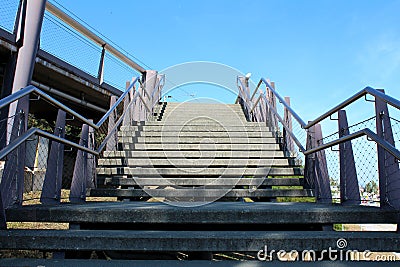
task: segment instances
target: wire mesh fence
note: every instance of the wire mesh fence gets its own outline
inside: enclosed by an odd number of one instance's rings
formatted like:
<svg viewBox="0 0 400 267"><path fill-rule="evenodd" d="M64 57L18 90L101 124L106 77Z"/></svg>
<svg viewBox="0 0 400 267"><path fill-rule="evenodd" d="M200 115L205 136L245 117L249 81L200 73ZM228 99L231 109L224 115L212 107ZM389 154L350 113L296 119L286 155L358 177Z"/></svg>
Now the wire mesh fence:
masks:
<svg viewBox="0 0 400 267"><path fill-rule="evenodd" d="M125 90L124 86L126 81L133 77L137 76L137 72L130 67L125 63L120 60L110 53L106 51L104 61L104 81L109 84L121 90Z"/></svg>
<svg viewBox="0 0 400 267"><path fill-rule="evenodd" d="M46 11L44 17L40 40L40 48L45 51L84 71L92 76L97 77L100 61L102 48L79 33L67 25L59 19L50 13Z"/></svg>
<svg viewBox="0 0 400 267"><path fill-rule="evenodd" d="M5 30L13 34L15 22L17 15L20 0L2 0L0 3L0 28Z"/></svg>
<svg viewBox="0 0 400 267"><path fill-rule="evenodd" d="M351 201L357 201L359 195L362 204L373 205L378 205L379 201L379 181L377 151L377 144L364 136L343 143L332 147L325 150L327 165L331 187L333 201L339 204L342 200ZM350 126L346 129L341 129L342 132L348 130L350 134L366 128L374 131L375 127L375 117L372 117ZM325 144L338 139L340 135L338 131L316 141L318 145ZM347 183L341 185L341 181ZM346 192L341 191L346 190Z"/></svg>

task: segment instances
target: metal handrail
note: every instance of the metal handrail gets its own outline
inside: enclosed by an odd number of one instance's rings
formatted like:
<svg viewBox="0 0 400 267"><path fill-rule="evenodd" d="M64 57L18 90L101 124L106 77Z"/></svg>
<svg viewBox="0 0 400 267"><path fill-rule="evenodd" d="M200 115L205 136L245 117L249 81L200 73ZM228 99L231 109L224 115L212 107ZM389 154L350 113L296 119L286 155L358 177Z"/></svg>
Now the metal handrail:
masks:
<svg viewBox="0 0 400 267"><path fill-rule="evenodd" d="M341 143L355 139L365 135L374 141L392 155L399 160L400 160L400 151L397 149L392 145L385 140L380 137L368 128L367 128L360 130L351 134L344 136L335 140L311 149L304 151L304 155L309 155L317 152L331 147L337 145Z"/></svg>
<svg viewBox="0 0 400 267"><path fill-rule="evenodd" d="M145 73L146 70L144 68L121 52L116 48L97 35L87 28L65 13L60 9L48 1L46 3L46 10L47 10L62 21L76 30L83 35L88 38L92 41L103 47L112 54L126 64L141 73Z"/></svg>
<svg viewBox="0 0 400 267"><path fill-rule="evenodd" d="M280 101L288 110L299 123L303 129L308 129L325 119L329 117L333 114L359 99L367 95L367 94L371 95L400 110L400 101L375 89L371 87L367 87L363 89L347 99L331 109L315 119L307 124L302 120L300 116L296 113L276 91L263 77L261 80L275 95ZM259 88L260 83L259 83L255 91Z"/></svg>
<svg viewBox="0 0 400 267"><path fill-rule="evenodd" d="M262 97L269 108L274 114L282 124L285 129L299 148L300 152L302 152L306 151L299 140L296 137L286 124L282 118L278 113L274 107L269 103L265 96L266 95L259 95Z"/></svg>
<svg viewBox="0 0 400 267"><path fill-rule="evenodd" d="M73 110L39 89L32 85L30 85L0 100L0 109L32 93L34 93L52 104L57 107L66 112L97 130L98 130L111 114L130 92L134 86L134 84L139 80L138 76L131 84L125 92L120 96L116 102L99 121L95 124L90 120Z"/></svg>
<svg viewBox="0 0 400 267"><path fill-rule="evenodd" d="M366 87L360 91L344 101L328 111L314 120L308 123L304 128L307 129L309 128L340 110L359 99L369 94L400 110L400 101L377 90L371 87Z"/></svg>
<svg viewBox="0 0 400 267"><path fill-rule="evenodd" d="M123 100L124 100L125 96L129 94L132 89L133 91L134 86L139 80L140 77L136 77L135 79L126 90L118 99L113 106L109 109L107 113L103 115L103 116L95 126L96 126L95 129L98 129L114 111Z"/></svg>
<svg viewBox="0 0 400 267"><path fill-rule="evenodd" d="M36 135L41 136L54 141L65 144L95 155L98 156L99 152L93 150L75 143L66 139L47 132L37 128L32 128L28 130L24 133L24 134L16 138L0 151L0 159L4 158L6 156L11 152L14 150L24 142L34 135Z"/></svg>
<svg viewBox="0 0 400 267"><path fill-rule="evenodd" d="M261 80L272 92L287 109L297 121L298 121L302 128L308 129L304 127L307 125L306 124L301 118L286 102L276 91L264 78L261 78ZM258 90L258 87L257 88Z"/></svg>

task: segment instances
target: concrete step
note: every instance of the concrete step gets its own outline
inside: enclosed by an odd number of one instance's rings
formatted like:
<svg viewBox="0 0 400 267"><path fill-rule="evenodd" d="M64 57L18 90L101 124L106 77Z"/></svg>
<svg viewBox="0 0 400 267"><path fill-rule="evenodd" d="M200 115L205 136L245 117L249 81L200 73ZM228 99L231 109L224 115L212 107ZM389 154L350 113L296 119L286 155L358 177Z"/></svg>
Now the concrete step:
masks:
<svg viewBox="0 0 400 267"><path fill-rule="evenodd" d="M308 250L322 251L328 248L337 248L337 239L345 239L349 245L346 249L356 249L360 251L368 250L379 251L400 251L400 244L398 234L386 232L351 232L317 231L306 232L300 231L172 231L110 230L1 230L0 235L0 249L25 249L58 251L59 250L91 250L128 251L221 251L255 251L263 250L267 244L269 251L273 250L277 251L281 250L290 251L295 250L299 251Z"/></svg>
<svg viewBox="0 0 400 267"><path fill-rule="evenodd" d="M135 136L148 137L178 137L176 136L183 137L219 137L242 138L258 138L256 137L266 138L273 137L272 132L211 132L207 131L197 132L178 132L180 133L166 131L160 132L155 132L133 131L119 131L118 134L119 137L131 137Z"/></svg>
<svg viewBox="0 0 400 267"><path fill-rule="evenodd" d="M255 151L272 150L278 150L280 149L278 144L177 144L143 144L123 143L122 146L123 150L167 150L179 151L180 150L195 150L206 151L204 150L213 151L218 151L225 150L229 151L236 150L242 150L246 151L251 150Z"/></svg>
<svg viewBox="0 0 400 267"><path fill-rule="evenodd" d="M214 267L225 267L229 266L234 267L250 267L261 266L260 261L255 261L253 256L250 258L254 260L244 261L239 260L217 261L193 260L113 260L92 259L88 260L80 259L2 259L0 262L0 267L37 267L41 266L52 267L57 267L61 266L66 267L74 267L78 266L93 267L101 266L104 267L169 267L173 266L182 267L202 267L207 266ZM358 267L381 267L383 262L366 261L347 261L345 266ZM296 261L290 263L290 266L299 267L304 267L312 265L308 262ZM337 261L328 262L330 261L324 261L322 266L327 267L337 267ZM383 266L392 267L397 267L399 262L392 262L386 261ZM288 262L281 262L276 260L273 264L278 267L283 266L287 266Z"/></svg>
<svg viewBox="0 0 400 267"><path fill-rule="evenodd" d="M346 223L350 224L373 223L396 223L400 212L393 209L382 209L378 207L364 206L346 206L335 204L311 203L247 202L214 202L203 205L182 206L176 206L158 202L87 202L79 204L63 203L57 206L45 205L30 205L10 208L6 210L7 220L11 222L55 222L64 223L68 222L83 223L114 223L143 224L156 225L161 228L160 224L179 224L182 230L188 230L191 224L200 225L222 225L227 222L232 225L248 225L251 231L256 225L301 224L325 224Z"/></svg>
<svg viewBox="0 0 400 267"><path fill-rule="evenodd" d="M140 177L144 177L149 176L156 177L160 175L164 176L168 175L179 176L216 176L230 177L253 176L257 177L274 176L301 176L303 173L301 168L280 168L279 167L273 168L267 168L263 167L255 168L235 168L231 167L227 168L214 168L210 167L206 168L156 168L138 167L134 168L130 167L102 167L97 169L97 173L100 175L130 175Z"/></svg>
<svg viewBox="0 0 400 267"><path fill-rule="evenodd" d="M255 158L259 159L264 158L285 158L283 151L270 151L266 150L260 151L243 151L239 150L227 151L210 151L188 150L184 151L155 150L151 151L103 151L103 158L185 158L183 159L192 158L200 159L211 158L223 158L242 159Z"/></svg>
<svg viewBox="0 0 400 267"><path fill-rule="evenodd" d="M160 125L146 126L122 126L120 130L122 131L126 131L130 132L135 131L154 132L152 131L161 132L159 131L166 132L174 132L178 133L183 132L230 132L234 131L237 132L270 132L269 128L265 126L262 126L250 124L243 126L242 125L238 126L210 127L206 125L197 125L193 126L187 125L183 128L182 125L166 126L162 124L158 124Z"/></svg>
<svg viewBox="0 0 400 267"><path fill-rule="evenodd" d="M182 137L178 136L174 137L167 137L161 136L163 137L121 137L117 140L121 143L140 143L153 144L151 143L160 144L160 143L165 144L169 143L176 144L217 144L215 143L222 144L276 144L276 139L271 137L270 138L258 137L249 138L247 137L212 137Z"/></svg>
<svg viewBox="0 0 400 267"><path fill-rule="evenodd" d="M213 120L207 119L185 120L176 120L154 121L145 122L145 126L160 126L164 127L169 126L186 126L184 127L193 126L197 126L195 125L202 126L213 127L217 128L234 127L234 126L244 128L248 126L256 127L265 126L265 122L254 122L242 121L236 118L231 118L231 120Z"/></svg>
<svg viewBox="0 0 400 267"><path fill-rule="evenodd" d="M236 198L255 197L253 198L261 197L265 198L288 197L314 197L314 191L310 189L260 189L254 190L250 189L232 189L229 187L217 189L215 188L200 187L193 189L188 189L182 188L176 189L172 188L166 189L152 189L148 188L144 189L117 189L101 188L91 189L88 195L92 197L120 197L124 198L135 197L143 197L164 198L182 198L188 201L194 200L195 201L214 201L223 197ZM180 201L174 199L167 202L175 201L178 202Z"/></svg>
<svg viewBox="0 0 400 267"><path fill-rule="evenodd" d="M189 159L175 158L153 159L146 158L134 159L129 158L127 159L98 159L98 167L113 166L150 166L148 167L157 166L164 166L187 167L193 167L224 166L236 167L257 166L257 167L264 166L285 167L290 165L287 159Z"/></svg>
<svg viewBox="0 0 400 267"><path fill-rule="evenodd" d="M156 185L161 186L195 186L212 185L235 186L303 186L303 178L234 178L236 177L228 178L158 178L160 177L155 178L151 177L145 178L140 178L136 177L132 178L126 178L114 176L115 177L105 177L99 176L97 179L97 184L107 186L133 186L137 185L142 186L152 186Z"/></svg>

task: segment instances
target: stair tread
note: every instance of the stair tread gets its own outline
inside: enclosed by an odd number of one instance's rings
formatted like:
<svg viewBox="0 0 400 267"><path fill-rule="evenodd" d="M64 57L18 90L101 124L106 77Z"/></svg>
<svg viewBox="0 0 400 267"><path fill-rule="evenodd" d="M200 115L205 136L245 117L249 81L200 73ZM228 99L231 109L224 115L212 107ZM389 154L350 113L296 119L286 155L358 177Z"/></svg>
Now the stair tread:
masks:
<svg viewBox="0 0 400 267"><path fill-rule="evenodd" d="M97 184L100 185L123 185L121 186L138 185L144 186L151 185L174 185L189 186L187 185L196 186L208 184L213 185L251 185L256 186L260 185L281 186L300 186L304 183L302 178L236 178L238 177L224 178L167 178L153 177L141 178L137 177L133 178L113 177L101 177L101 176L97 178Z"/></svg>
<svg viewBox="0 0 400 267"><path fill-rule="evenodd" d="M120 230L0 230L0 249L24 249L57 250L71 249L91 250L164 251L258 251L268 246L268 250L276 249L290 251L294 249L299 251L312 249L316 251L332 248L337 248L337 239L346 239L348 245L345 249L370 250L372 246L375 251L400 251L400 244L398 234L394 232L365 232L305 231L170 231Z"/></svg>
<svg viewBox="0 0 400 267"><path fill-rule="evenodd" d="M336 204L310 203L295 202L291 203L255 202L214 202L203 205L192 203L182 203L178 206L159 202L89 202L80 204L63 203L55 206L45 205L34 205L10 208L6 210L7 218L10 221L74 222L139 223L171 223L186 224L190 223L207 224L223 224L227 222L234 224L275 224L288 223L292 224L301 223L396 223L399 212L392 209L384 210L377 207L365 206L344 206Z"/></svg>

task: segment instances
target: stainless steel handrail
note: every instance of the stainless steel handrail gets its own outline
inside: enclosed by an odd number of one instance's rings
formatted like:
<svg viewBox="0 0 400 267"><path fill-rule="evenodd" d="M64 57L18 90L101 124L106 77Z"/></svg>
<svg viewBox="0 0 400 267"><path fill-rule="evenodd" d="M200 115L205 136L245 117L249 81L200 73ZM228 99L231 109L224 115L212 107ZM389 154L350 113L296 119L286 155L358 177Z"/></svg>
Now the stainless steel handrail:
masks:
<svg viewBox="0 0 400 267"><path fill-rule="evenodd" d="M299 140L296 137L286 124L282 118L278 113L274 107L269 103L265 96L263 94L259 96L262 96L266 104L269 108L271 110L281 123L287 132L288 133L299 148L300 152L302 152L306 151Z"/></svg>
<svg viewBox="0 0 400 267"><path fill-rule="evenodd" d="M314 120L308 123L304 128L307 129L309 128L340 110L352 103L368 94L372 95L373 96L398 109L400 109L400 101L379 91L375 89L370 87L366 87L360 91L344 101L328 111L323 114Z"/></svg>
<svg viewBox="0 0 400 267"><path fill-rule="evenodd" d="M98 156L99 154L98 152L88 148L80 145L68 140L44 131L40 129L36 128L32 128L28 130L24 133L24 134L16 138L8 145L0 151L0 159L4 158L6 156L24 142L34 135L36 135L44 137L76 148L95 155Z"/></svg>
<svg viewBox="0 0 400 267"><path fill-rule="evenodd" d="M94 129L98 130L101 126L124 99L129 93L131 91L135 84L139 79L138 76L131 84L125 92L120 96L116 102L99 121L95 124L90 120L73 110L39 89L32 85L26 87L0 100L0 108L2 108L21 98L33 93L37 94L39 96L62 110L63 110L76 118L87 124Z"/></svg>
<svg viewBox="0 0 400 267"><path fill-rule="evenodd" d="M48 11L61 20L76 30L83 35L104 48L116 57L129 66L141 73L145 73L146 70L141 66L121 52L116 48L97 35L87 28L65 13L60 9L52 4L48 0L46 3L46 10Z"/></svg>
<svg viewBox="0 0 400 267"><path fill-rule="evenodd" d="M134 88L135 84L139 81L140 77L136 77L135 79L130 85L124 93L120 96L116 102L108 111L99 121L95 126L97 126L94 128L98 129L106 120L110 115L118 106L124 99L126 95L128 95L133 88Z"/></svg>
<svg viewBox="0 0 400 267"><path fill-rule="evenodd" d="M370 129L366 128L361 130L360 130L351 134L344 136L335 140L311 149L304 151L304 155L309 155L317 152L331 147L347 141L353 140L354 139L365 135L367 136L374 141L392 155L399 160L400 160L400 151L396 149L396 148L373 132Z"/></svg>
<svg viewBox="0 0 400 267"><path fill-rule="evenodd" d="M276 91L263 77L261 80L272 92L287 109L297 121L298 121L302 128L305 128L306 124L301 118L286 102Z"/></svg>
<svg viewBox="0 0 400 267"><path fill-rule="evenodd" d="M261 80L275 95L280 101L289 111L304 129L308 129L316 124L329 117L333 114L359 99L363 97L368 94L373 96L396 108L400 110L400 101L375 89L371 87L367 87L363 89L347 99L326 112L312 121L307 124L302 120L300 116L296 113L266 80L263 77ZM257 90L259 86L255 89Z"/></svg>

